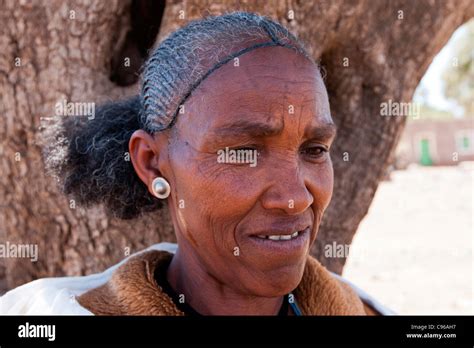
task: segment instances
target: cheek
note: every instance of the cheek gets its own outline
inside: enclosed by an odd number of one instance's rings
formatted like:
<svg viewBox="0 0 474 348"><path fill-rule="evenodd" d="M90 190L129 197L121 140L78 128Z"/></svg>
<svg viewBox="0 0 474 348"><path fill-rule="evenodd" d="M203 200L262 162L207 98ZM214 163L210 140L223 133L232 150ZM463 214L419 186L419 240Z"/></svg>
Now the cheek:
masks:
<svg viewBox="0 0 474 348"><path fill-rule="evenodd" d="M311 179L308 188L312 194L314 198L314 208L317 209L320 214L322 214L329 204L332 196L333 191L334 179L333 168L330 159L327 163L316 168L312 167L307 169L310 171L310 175Z"/></svg>
<svg viewBox="0 0 474 348"><path fill-rule="evenodd" d="M172 166L174 174L175 196L177 211L181 232L186 235L187 239L197 246L204 246L208 249L213 248L227 252L232 252L236 244L234 233L235 227L239 222L253 206L258 197L252 190L252 175L246 172L256 169L248 167L246 168L217 162L217 154L206 154L198 153L190 147L185 146L177 149L172 155Z"/></svg>

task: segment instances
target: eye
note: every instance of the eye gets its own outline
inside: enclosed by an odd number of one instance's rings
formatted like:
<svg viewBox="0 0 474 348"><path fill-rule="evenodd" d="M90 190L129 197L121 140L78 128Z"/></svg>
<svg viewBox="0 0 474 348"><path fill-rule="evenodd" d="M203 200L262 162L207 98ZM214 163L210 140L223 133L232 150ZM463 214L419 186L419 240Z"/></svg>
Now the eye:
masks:
<svg viewBox="0 0 474 348"><path fill-rule="evenodd" d="M326 146L322 145L309 145L305 147L301 150L302 154L310 157L316 159L323 157L327 152L328 154L329 150Z"/></svg>

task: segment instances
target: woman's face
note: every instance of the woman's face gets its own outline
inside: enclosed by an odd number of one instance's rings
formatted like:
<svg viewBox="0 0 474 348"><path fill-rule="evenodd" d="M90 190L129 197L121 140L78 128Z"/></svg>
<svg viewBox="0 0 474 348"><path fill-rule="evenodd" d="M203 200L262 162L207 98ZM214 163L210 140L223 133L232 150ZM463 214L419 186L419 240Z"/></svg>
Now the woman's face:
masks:
<svg viewBox="0 0 474 348"><path fill-rule="evenodd" d="M335 135L335 128L331 119L327 93L317 68L305 58L286 48L273 47L257 49L239 57L238 65L231 61L210 75L193 93L184 105L184 113L180 114L170 136L168 148L169 162L166 176L172 186L171 209L182 257L189 257L219 282L231 287L240 293L268 297L279 296L295 289L300 282L310 247L315 240L322 215L331 198L333 186L333 170L328 150ZM247 163L232 163L232 151L243 150L238 155L246 154Z"/></svg>

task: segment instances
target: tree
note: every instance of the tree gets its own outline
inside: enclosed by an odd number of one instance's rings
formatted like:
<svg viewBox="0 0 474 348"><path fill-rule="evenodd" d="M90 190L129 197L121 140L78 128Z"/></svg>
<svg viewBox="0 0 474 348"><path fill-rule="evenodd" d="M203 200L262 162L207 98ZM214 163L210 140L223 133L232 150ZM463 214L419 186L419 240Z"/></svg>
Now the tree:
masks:
<svg viewBox="0 0 474 348"><path fill-rule="evenodd" d="M456 28L473 16L474 6L470 0L448 1L313 1L284 0L247 2L218 0L212 1L180 0L168 1L165 6L145 0L136 0L132 2L90 0L78 2L47 1L19 2L12 0L0 0L0 141L0 242L39 244L39 260L35 264L26 259L4 259L8 289L38 277L82 274L99 271L147 245L164 240L175 240L166 211L149 215L140 221L119 221L106 217L100 207L86 210L70 201L59 192L52 178L45 174L41 149L54 144L44 142L42 119L54 113L54 106L59 100L104 102L137 93L136 70L146 55L146 45L153 45L155 34L149 23L160 23L157 43L173 30L193 19L232 10L247 10L270 16L286 25L307 43L312 53L324 68L334 118L339 128L338 137L332 154L335 172L335 189L333 199L324 219L313 253L331 270L341 273L345 259L325 258L323 252L326 244L350 244L357 227L367 211L380 181L392 158L392 153L405 123L405 117L380 117L381 103L389 101L409 102L416 86L436 53L441 49ZM128 67L121 63L125 56L131 59Z"/></svg>

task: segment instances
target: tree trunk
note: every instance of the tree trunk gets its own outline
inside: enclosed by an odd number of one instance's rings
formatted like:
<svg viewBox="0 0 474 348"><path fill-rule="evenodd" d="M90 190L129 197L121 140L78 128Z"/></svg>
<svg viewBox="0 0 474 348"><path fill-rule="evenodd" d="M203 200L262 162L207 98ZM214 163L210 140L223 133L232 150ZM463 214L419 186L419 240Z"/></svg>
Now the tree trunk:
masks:
<svg viewBox="0 0 474 348"><path fill-rule="evenodd" d="M50 1L20 2L12 0L0 0L0 155L0 242L38 244L39 260L33 264L29 259L1 258L8 288L45 276L78 275L99 271L145 246L164 240L173 241L174 236L167 210L149 215L140 220L122 221L106 217L102 208L84 209L73 205L60 193L51 177L45 175L42 157L43 140L42 119L54 114L54 105L63 98L75 102L103 102L138 93L137 83L124 88L116 83L123 76L115 70L125 56L132 59L130 71L125 71L127 84L136 81L136 70L144 59L134 43L134 29L130 13L133 8L147 8L148 1L106 1L92 0L76 2ZM305 41L314 56L324 67L333 116L339 128L332 154L335 172L335 189L332 202L326 213L313 253L331 270L341 273L345 258L325 258L323 252L325 244L350 244L359 224L369 207L379 182L390 164L392 153L403 128L405 117L380 117L380 104L389 100L408 102L432 59L447 41L455 29L474 15L474 6L470 0L448 1L312 1L285 0L248 2L244 1L190 1L167 1L158 34L158 42L175 29L193 19L234 10L245 10L267 15L278 20ZM148 18L160 22L162 9L148 6Z"/></svg>

